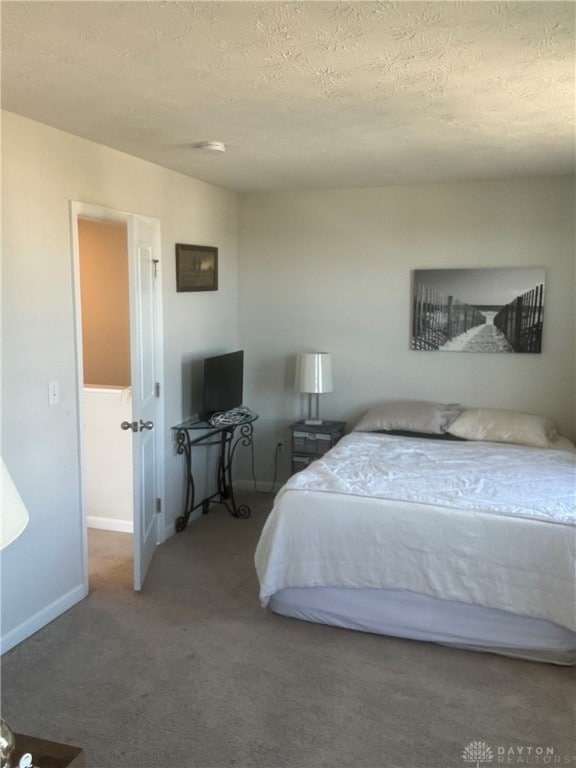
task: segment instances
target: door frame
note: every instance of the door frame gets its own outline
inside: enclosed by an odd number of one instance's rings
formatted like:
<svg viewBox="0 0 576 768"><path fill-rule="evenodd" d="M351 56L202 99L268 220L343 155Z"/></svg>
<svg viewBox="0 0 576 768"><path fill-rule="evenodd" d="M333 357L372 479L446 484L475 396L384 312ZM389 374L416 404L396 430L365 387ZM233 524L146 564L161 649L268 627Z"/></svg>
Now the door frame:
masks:
<svg viewBox="0 0 576 768"><path fill-rule="evenodd" d="M87 595L89 590L89 575L85 481L85 454L83 422L82 392L84 375L83 366L82 309L81 302L80 256L78 229L78 218L88 218L96 220L128 224L129 218L133 216L143 219L155 227L155 251L159 259L161 249L160 238L160 220L111 208L70 200L70 217L72 252L74 333L75 339L76 383L76 412L78 428L79 482L82 529L81 553L84 587ZM165 516L164 467L165 461L164 438L164 375L162 291L162 272L160 263L155 283L156 294L154 322L155 326L156 370L156 379L160 387L154 433L156 442L156 485L158 497L162 500L161 508L156 517L156 544L162 543L166 536ZM133 477L133 488L137 486L138 478ZM132 348L133 330L131 326L130 335Z"/></svg>

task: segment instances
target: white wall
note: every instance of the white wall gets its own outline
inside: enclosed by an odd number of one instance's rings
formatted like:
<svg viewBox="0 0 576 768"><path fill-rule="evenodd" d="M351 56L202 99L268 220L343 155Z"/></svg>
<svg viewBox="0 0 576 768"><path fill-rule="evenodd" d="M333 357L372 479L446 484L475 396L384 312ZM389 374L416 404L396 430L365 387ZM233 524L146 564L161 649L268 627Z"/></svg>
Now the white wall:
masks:
<svg viewBox="0 0 576 768"><path fill-rule="evenodd" d="M132 433L121 430L118 426L124 421L132 422L132 405L131 388L103 387L84 387L82 393L82 411L84 435L84 489L86 513L88 527L133 533L133 492Z"/></svg>
<svg viewBox="0 0 576 768"><path fill-rule="evenodd" d="M237 195L4 111L2 115L3 385L3 456L30 512L30 523L23 536L2 554L2 627L4 648L14 644L82 597L81 531L77 403L69 200L75 200L161 219L163 259L166 427L178 422L190 412L190 361L238 347L238 210ZM175 242L215 245L219 248L219 291L203 293L175 293ZM173 530L173 519L180 513L183 496L183 459L173 453L172 435L166 429L166 508L168 530ZM48 407L47 384L52 379L60 382L60 405Z"/></svg>
<svg viewBox="0 0 576 768"><path fill-rule="evenodd" d="M469 183L415 185L362 190L251 194L241 198L241 227L240 334L250 366L247 377L245 402L262 414L257 426L257 474L264 479L271 477L271 452L278 437L287 440L286 425L303 414L293 383L295 353L302 351L332 351L336 391L321 397L321 416L348 421L350 427L368 405L387 398L434 399L447 402L458 401L467 406L511 408L553 417L565 434L574 437L574 259L575 255L574 178L562 177ZM546 267L546 303L542 354L498 354L423 352L409 350L411 270L421 268L539 266ZM286 476L288 451L284 452L282 470Z"/></svg>

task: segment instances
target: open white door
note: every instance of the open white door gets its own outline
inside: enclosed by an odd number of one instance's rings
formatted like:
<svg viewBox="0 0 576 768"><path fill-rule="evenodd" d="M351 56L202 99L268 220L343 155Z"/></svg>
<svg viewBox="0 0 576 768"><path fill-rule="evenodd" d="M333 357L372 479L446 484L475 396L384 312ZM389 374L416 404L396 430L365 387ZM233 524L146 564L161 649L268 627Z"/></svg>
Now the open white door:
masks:
<svg viewBox="0 0 576 768"><path fill-rule="evenodd" d="M157 339L160 331L159 324L160 288L158 275L159 251L159 221L134 215L128 215L128 242L130 285L131 357L132 391L132 423L128 425L132 430L134 478L134 589L141 590L157 544L160 540L158 526L161 498L159 490L158 453L157 448L163 426L159 395L160 369L161 364L157 350Z"/></svg>
<svg viewBox="0 0 576 768"><path fill-rule="evenodd" d="M130 295L130 325L132 408L131 420L117 426L132 431L133 451L133 521L134 589L141 589L157 543L164 540L164 516L162 511L164 450L163 445L163 410L160 391L163 380L161 277L159 266L160 244L160 220L75 201L71 201L72 238L74 273L74 291L77 362L77 382L79 391L83 382L83 350L78 223L78 217L126 223L127 228ZM88 558L84 466L84 446L83 431L79 429L80 481L84 527L82 553L85 588L88 592ZM78 397L78 424L83 425L81 397Z"/></svg>

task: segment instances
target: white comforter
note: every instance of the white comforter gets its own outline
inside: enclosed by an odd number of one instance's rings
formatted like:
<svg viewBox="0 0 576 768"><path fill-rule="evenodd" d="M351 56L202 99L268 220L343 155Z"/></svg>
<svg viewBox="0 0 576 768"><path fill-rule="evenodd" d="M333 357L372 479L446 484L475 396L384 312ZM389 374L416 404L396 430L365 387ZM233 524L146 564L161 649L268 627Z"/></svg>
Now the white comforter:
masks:
<svg viewBox="0 0 576 768"><path fill-rule="evenodd" d="M551 621L576 631L576 596L575 577L576 543L575 514L576 470L575 453L490 443L439 441L354 432L306 470L293 476L277 495L274 508L264 527L256 552L256 565L261 586L260 597L264 606L274 593L285 587L327 586L405 589L431 596L492 607Z"/></svg>

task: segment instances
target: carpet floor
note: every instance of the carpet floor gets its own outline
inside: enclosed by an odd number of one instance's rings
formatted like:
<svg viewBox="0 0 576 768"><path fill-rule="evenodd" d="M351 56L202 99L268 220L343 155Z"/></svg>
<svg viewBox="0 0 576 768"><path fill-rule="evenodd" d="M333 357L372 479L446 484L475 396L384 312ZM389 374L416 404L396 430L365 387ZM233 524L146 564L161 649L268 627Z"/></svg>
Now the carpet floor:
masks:
<svg viewBox="0 0 576 768"><path fill-rule="evenodd" d="M270 496L248 495L254 515L246 521L232 519L220 505L158 548L142 593L132 592L131 536L91 532L91 592L87 598L2 658L2 715L16 731L84 747L87 768L317 768L446 768L481 764L538 765L576 765L576 669L533 663L417 642L364 634L280 617L260 607L252 555L271 502ZM466 760L462 753L471 742L484 742L492 751L492 759Z"/></svg>

